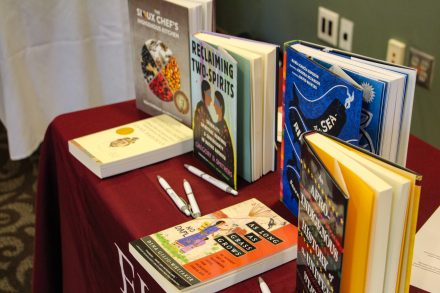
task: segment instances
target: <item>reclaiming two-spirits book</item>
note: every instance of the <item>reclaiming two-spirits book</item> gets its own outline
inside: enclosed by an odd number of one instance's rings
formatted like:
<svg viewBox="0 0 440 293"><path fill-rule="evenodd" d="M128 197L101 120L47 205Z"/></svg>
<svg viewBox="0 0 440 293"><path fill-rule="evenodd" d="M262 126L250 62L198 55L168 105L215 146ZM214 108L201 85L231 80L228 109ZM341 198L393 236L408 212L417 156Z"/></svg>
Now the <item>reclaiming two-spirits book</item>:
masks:
<svg viewBox="0 0 440 293"><path fill-rule="evenodd" d="M234 119L229 121L236 126L230 127L231 135L237 137L233 144L236 161L234 168L237 175L249 182L255 181L276 168L275 160L276 156L275 139L276 109L278 70L278 55L279 47L275 45L216 33L201 32L194 35L191 41L191 62L193 113L193 127L195 131L195 149L203 145L198 142L199 131L206 133L209 140L210 136L204 121L198 118L200 113L212 111L210 115L201 115L212 120L214 125L218 124L217 120L221 120L215 111L223 112L222 103L216 103L217 99L217 88L223 89L230 97L233 90L234 97L229 105L225 105L225 113L236 113ZM217 148L216 140L210 140L215 144L211 147L205 148L205 155L197 151L198 155L206 157L205 161L219 169L209 157L212 151L217 152L224 152ZM228 179L222 173L216 172L223 180ZM238 69L231 71L232 60L236 60L232 64ZM230 60L226 68L223 60ZM215 60L219 56L226 56L222 59ZM216 74L211 74L216 70ZM236 131L235 135L232 131Z"/></svg>
<svg viewBox="0 0 440 293"><path fill-rule="evenodd" d="M237 63L225 50L215 48L208 44L191 37L191 78L193 117L194 143L194 154L214 170L219 177L235 189L237 188L237 74Z"/></svg>

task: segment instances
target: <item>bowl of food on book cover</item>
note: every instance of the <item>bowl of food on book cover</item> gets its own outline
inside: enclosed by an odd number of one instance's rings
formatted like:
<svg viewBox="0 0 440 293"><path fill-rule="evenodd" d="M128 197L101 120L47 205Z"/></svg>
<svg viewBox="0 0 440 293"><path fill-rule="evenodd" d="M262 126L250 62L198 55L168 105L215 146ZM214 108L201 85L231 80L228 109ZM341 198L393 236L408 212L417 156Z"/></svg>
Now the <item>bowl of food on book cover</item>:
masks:
<svg viewBox="0 0 440 293"><path fill-rule="evenodd" d="M163 101L168 102L175 101L176 108L180 111L185 111L185 106L189 102L185 103L185 98L188 100L181 90L180 92L181 84L180 71L177 60L172 51L163 41L154 39L149 39L142 45L141 56L141 66L145 82L156 97Z"/></svg>

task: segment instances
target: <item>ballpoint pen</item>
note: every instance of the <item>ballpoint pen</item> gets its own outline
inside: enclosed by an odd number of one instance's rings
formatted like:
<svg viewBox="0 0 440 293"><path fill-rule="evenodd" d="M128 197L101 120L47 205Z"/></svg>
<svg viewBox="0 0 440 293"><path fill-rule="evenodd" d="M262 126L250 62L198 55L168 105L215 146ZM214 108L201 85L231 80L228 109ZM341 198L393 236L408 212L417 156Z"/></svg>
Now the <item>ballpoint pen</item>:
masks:
<svg viewBox="0 0 440 293"><path fill-rule="evenodd" d="M260 287L261 293L269 293L271 292L268 286L265 282L260 276L259 279L258 277Z"/></svg>
<svg viewBox="0 0 440 293"><path fill-rule="evenodd" d="M185 215L190 216L190 212L187 205L184 200L175 193L175 192L165 180L165 179L158 175L157 178L161 186L166 192L170 197L176 205Z"/></svg>
<svg viewBox="0 0 440 293"><path fill-rule="evenodd" d="M188 198L189 204L191 208L191 214L193 218L197 218L197 217L201 216L201 213L197 203L191 187L189 183L186 179L183 180L183 184L185 191L185 192Z"/></svg>
<svg viewBox="0 0 440 293"><path fill-rule="evenodd" d="M198 176L220 189L233 195L238 195L238 192L232 188L224 182L213 177L207 174L195 167L184 163L184 167L189 171L194 174Z"/></svg>

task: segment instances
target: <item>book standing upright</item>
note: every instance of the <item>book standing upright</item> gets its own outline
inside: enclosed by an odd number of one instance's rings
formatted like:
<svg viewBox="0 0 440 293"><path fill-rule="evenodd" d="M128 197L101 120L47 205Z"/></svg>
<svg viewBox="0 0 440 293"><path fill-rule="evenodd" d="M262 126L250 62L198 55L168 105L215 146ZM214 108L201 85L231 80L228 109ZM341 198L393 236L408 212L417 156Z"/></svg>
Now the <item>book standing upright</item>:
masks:
<svg viewBox="0 0 440 293"><path fill-rule="evenodd" d="M415 80L415 70L362 56L301 41L293 41L285 44L286 48L284 98L284 120L283 163L282 200L295 214L297 213L298 189L298 181L300 176L297 168L291 166L298 166L299 148L291 147L297 144L299 135L306 130L320 130L361 147L382 157L403 166L405 165L414 92ZM361 96L356 96L355 101L361 101L361 109L353 112L350 105L346 109L347 113L351 112L354 116L346 121L352 131L359 132L355 139L346 136L344 132L337 133L340 129L337 125L339 119L333 119L336 124L322 116L316 116L322 107L327 107L326 100L316 91L305 92L298 86L307 85L306 89L314 86L328 89L328 94L340 87L343 81L361 90ZM292 87L300 89L298 106L291 106L296 99ZM306 108L313 101L314 107L313 112ZM327 82L322 79L329 76L333 78Z"/></svg>
<svg viewBox="0 0 440 293"><path fill-rule="evenodd" d="M132 55L135 84L136 102L137 107L151 115L167 114L191 127L191 101L189 65L189 41L190 35L200 30L212 28L213 1L193 0L153 0L149 1L139 0L129 0L129 16L132 39Z"/></svg>
<svg viewBox="0 0 440 293"><path fill-rule="evenodd" d="M311 292L408 292L413 244L417 219L421 179L420 175L334 137L319 132L308 132L301 137L301 163L300 200L298 221L299 227L297 283L300 289Z"/></svg>
<svg viewBox="0 0 440 293"><path fill-rule="evenodd" d="M237 180L237 143L237 63L227 52L191 38L191 81L193 106L194 154L214 170L218 176L236 190Z"/></svg>
<svg viewBox="0 0 440 293"><path fill-rule="evenodd" d="M357 145L359 137L361 104L362 100L362 89L355 83L331 72L319 64L310 60L306 55L299 52L290 46L286 46L284 60L284 72L285 76L283 110L284 123L283 128L284 136L282 148L283 152L282 158L283 162L281 189L281 197L284 204L297 216L298 208L300 173L300 162L301 154L299 137L306 131L313 130L321 130Z"/></svg>
<svg viewBox="0 0 440 293"><path fill-rule="evenodd" d="M221 68L217 61L211 58L210 52L206 48L218 51L215 56L226 55L236 61L237 73L233 76L234 82L234 107L225 109L230 112L235 112L236 119L233 123L236 130L235 153L236 151L236 173L248 182L252 182L276 168L276 150L275 146L276 134L276 114L278 63L278 46L272 44L234 37L216 33L204 32L195 34L192 40L191 53L191 65L193 108L197 105L203 95L200 90L204 79L207 87L214 89L229 86L221 80L231 81L228 77L232 78L228 71ZM202 128L203 124L195 117L201 108L197 107L194 111L193 126L195 130ZM220 68L217 75L213 78L210 73L211 66ZM211 160L208 165L214 166L215 161ZM216 151L215 147L210 147L210 151ZM209 102L205 105L209 111ZM206 74L202 71L206 69Z"/></svg>

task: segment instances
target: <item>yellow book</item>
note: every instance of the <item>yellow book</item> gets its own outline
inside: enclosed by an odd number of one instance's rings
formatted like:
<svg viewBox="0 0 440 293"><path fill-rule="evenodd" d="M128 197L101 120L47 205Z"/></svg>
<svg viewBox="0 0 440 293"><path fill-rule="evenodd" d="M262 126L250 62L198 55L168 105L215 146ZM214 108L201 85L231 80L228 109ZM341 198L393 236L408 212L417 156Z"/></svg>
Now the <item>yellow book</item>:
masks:
<svg viewBox="0 0 440 293"><path fill-rule="evenodd" d="M180 122L165 114L156 116L134 122L73 139L68 141L69 152L82 163L100 178L103 178L124 172L158 162L193 150L193 134L192 129Z"/></svg>
<svg viewBox="0 0 440 293"><path fill-rule="evenodd" d="M376 164L386 168L410 181L410 188L407 206L405 210L404 232L401 247L397 279L395 292L408 292L410 284L411 270L413 252L416 230L418 214L418 209L420 200L422 176L412 171L394 164L387 162L376 156L372 156L361 149L353 148L352 151L357 154L372 161ZM338 144L342 145L346 145L344 142L337 140ZM391 291L383 291L386 292L393 292Z"/></svg>
<svg viewBox="0 0 440 293"><path fill-rule="evenodd" d="M304 222L315 217L320 220L311 223L318 224L318 233L314 233L315 240L304 236L304 242L299 239L298 251L302 251L301 243L305 243L305 247L312 248L309 252L311 258L305 254L306 260L303 264L300 252L298 258L298 278L303 286L320 291L363 292L392 292L404 288L410 267L414 233L413 225L419 200L421 176L409 170L400 167L330 136L316 132L310 132L303 136L301 150L302 155L301 168L301 195L305 200L300 200L299 235L306 235L307 230L303 232ZM314 262L309 260L319 259L320 251L330 250L332 242L339 248L342 257ZM304 213L303 205L319 206L313 210L316 215ZM319 196L303 196L313 192L315 184L320 192L322 204ZM320 238L326 229L331 242ZM333 213L340 223L331 225ZM316 177L309 181L309 168ZM346 197L346 202L342 201L339 193ZM323 248L313 243L324 243ZM320 221L324 228L319 229Z"/></svg>

